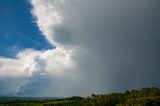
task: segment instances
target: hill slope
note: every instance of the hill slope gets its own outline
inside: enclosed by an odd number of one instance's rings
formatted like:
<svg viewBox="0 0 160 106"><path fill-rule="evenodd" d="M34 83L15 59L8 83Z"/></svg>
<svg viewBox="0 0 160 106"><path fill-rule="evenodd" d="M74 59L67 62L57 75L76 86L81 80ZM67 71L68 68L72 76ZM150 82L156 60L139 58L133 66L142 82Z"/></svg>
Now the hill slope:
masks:
<svg viewBox="0 0 160 106"><path fill-rule="evenodd" d="M153 88L144 88L140 90L135 90L127 91L123 93L118 93L104 94L100 94L96 95L92 94L90 97L84 98L75 96L73 97L62 99L35 99L31 100L25 99L27 100L21 99L5 100L6 98L5 99L1 97L0 100L0 106L160 106L160 89L152 87Z"/></svg>

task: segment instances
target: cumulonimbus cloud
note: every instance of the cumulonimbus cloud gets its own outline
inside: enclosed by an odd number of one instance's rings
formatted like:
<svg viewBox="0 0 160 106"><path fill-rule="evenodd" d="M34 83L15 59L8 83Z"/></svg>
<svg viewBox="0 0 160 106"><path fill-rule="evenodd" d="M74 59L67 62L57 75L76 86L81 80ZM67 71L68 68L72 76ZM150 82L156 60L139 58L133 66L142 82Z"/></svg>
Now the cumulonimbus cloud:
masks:
<svg viewBox="0 0 160 106"><path fill-rule="evenodd" d="M70 69L74 67L74 63L71 59L71 56L72 52L67 50L62 49L57 47L56 49L43 51L38 51L31 49L27 49L22 51L18 53L16 58L14 59L4 58L0 58L0 65L1 63L0 70L0 75L1 79L11 79L13 80L12 83L17 83L17 79L19 79L21 83L17 84L19 85L13 84L13 85L9 83L9 80L5 80L8 84L6 88L5 88L6 85L2 84L0 85L5 87L2 89L3 90L4 89L9 91L12 89L12 95L15 94L13 95L22 94L18 96L22 96L24 95L28 96L42 96L46 95L47 97L47 93L45 94L42 90L43 95L41 95L41 92L38 92L38 89L36 89L38 94L35 94L33 95L33 92L28 93L28 95L27 95L23 89L26 89L26 91L31 88L27 86L35 80L37 81L35 82L41 82L42 85L44 81L49 79L51 80L53 78L47 78L47 76L54 77L58 78L56 79L60 79L62 78L66 75L72 72L71 71ZM42 89L44 90L48 89L48 86L44 86L46 87L38 86L40 87L44 88ZM32 85L33 88L37 86L36 85ZM14 87L7 87L9 86L13 86ZM42 79L44 80L42 82L41 79ZM52 81L55 82L56 84L56 81ZM43 79L43 78L45 78L47 79ZM20 92L23 91L23 93ZM3 95L3 92L1 92L2 93Z"/></svg>
<svg viewBox="0 0 160 106"><path fill-rule="evenodd" d="M160 14L159 1L155 0L133 0L135 1L121 0L118 1L110 0L47 0L31 0L30 2L33 7L31 13L35 17L35 21L40 30L46 38L53 46L56 45L57 49L42 51L38 51L31 49L27 49L18 53L16 59L0 58L0 75L2 80L3 88L9 94L14 93L18 95L35 96L63 96L80 95L85 96L94 93L101 93L120 90L150 86L160 86L159 77L159 49L158 43L160 30L159 32ZM8 83L10 79L14 79L12 84ZM22 80L18 83L15 82L20 79ZM41 86L42 82L45 86ZM8 77L5 80L4 77Z"/></svg>

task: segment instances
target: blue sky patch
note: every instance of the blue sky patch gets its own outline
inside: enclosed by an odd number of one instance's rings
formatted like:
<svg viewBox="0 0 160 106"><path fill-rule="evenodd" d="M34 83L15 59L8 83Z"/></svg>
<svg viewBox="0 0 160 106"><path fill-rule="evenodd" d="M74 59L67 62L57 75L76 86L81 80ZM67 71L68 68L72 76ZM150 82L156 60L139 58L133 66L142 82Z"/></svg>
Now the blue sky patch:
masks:
<svg viewBox="0 0 160 106"><path fill-rule="evenodd" d="M27 0L0 0L0 56L9 57L14 57L16 51L19 50L26 48L32 48L36 50L42 50L51 49L52 47L42 34L38 29L38 27L35 22L34 24L34 19L30 11L32 7L31 6Z"/></svg>

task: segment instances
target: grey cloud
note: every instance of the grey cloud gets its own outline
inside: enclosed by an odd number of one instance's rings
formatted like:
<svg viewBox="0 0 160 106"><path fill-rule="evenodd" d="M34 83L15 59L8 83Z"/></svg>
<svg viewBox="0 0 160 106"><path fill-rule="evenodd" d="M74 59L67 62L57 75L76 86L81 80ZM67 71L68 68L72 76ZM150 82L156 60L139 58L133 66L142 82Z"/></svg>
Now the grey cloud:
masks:
<svg viewBox="0 0 160 106"><path fill-rule="evenodd" d="M101 92L117 90L121 90L151 86L155 86L159 87L160 82L158 80L160 72L159 73L160 65L160 47L159 43L160 39L159 35L160 33L160 2L157 0L140 0L121 0L117 1L111 0L98 0L100 1L92 0L71 0L66 2L66 3L61 10L64 18L63 26L67 27L66 35L58 41L63 44L63 41L70 46L76 45L86 49L88 53L84 55L83 48L75 58L75 60L79 65L80 81L79 85L77 89L78 89L81 95L93 92ZM72 35L71 41L65 40L69 37L68 33L71 33ZM57 30L64 30L60 27L56 27L55 29L61 28ZM58 39L58 35L54 37ZM63 35L66 33L62 31ZM84 88L83 91L79 89Z"/></svg>
<svg viewBox="0 0 160 106"><path fill-rule="evenodd" d="M55 93L58 89L60 85L59 85L58 81L59 82L56 78L56 77L48 75L42 76L44 75L34 75L34 76L28 79L28 83L20 87L19 93L18 91L16 94L16 95L21 96L38 97L36 96L40 97L45 96L51 96L55 95L56 97L56 93ZM53 77L55 78L52 78Z"/></svg>
<svg viewBox="0 0 160 106"><path fill-rule="evenodd" d="M19 87L20 86L21 86L26 83L27 80L24 78L15 78L17 79L13 78L0 78L0 96L12 96L10 95L15 96L16 96L17 91L18 93Z"/></svg>
<svg viewBox="0 0 160 106"><path fill-rule="evenodd" d="M71 32L67 29L67 26L59 25L58 25L54 27L54 31L55 39L57 42L61 42L64 46L67 42L68 45L68 42L72 42L72 38L73 36Z"/></svg>

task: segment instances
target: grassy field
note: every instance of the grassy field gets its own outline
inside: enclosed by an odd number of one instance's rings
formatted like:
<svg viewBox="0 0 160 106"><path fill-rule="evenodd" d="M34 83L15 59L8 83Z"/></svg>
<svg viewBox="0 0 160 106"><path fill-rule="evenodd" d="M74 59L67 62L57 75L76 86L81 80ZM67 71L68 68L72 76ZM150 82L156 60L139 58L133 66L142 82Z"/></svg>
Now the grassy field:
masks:
<svg viewBox="0 0 160 106"><path fill-rule="evenodd" d="M11 98L4 97L6 98L2 97L0 99L0 106L160 106L160 89L156 88L144 88L140 90L135 90L127 91L123 93L119 93L103 94L97 94L99 95L92 94L92 95L85 98L75 96L73 97L60 99L44 98L29 98L31 99L26 98L22 98L10 97Z"/></svg>

